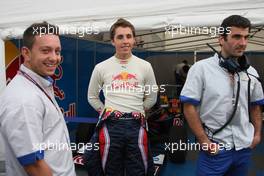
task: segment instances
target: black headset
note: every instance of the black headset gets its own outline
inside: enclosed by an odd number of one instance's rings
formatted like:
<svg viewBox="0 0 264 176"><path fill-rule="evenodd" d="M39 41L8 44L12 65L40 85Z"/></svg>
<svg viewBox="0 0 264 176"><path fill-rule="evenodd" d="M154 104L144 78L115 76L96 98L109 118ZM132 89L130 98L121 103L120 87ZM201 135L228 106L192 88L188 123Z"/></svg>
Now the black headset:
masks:
<svg viewBox="0 0 264 176"><path fill-rule="evenodd" d="M250 65L246 56L244 55L241 56L236 60L232 58L225 58L209 44L207 43L208 46L216 53L217 53L219 60L219 65L224 68L230 73L232 74L237 73L242 71L246 72Z"/></svg>
<svg viewBox="0 0 264 176"><path fill-rule="evenodd" d="M219 60L219 65L223 68L225 68L228 72L232 74L240 72L245 72L246 74L251 76L255 78L261 83L262 83L262 80L258 77L252 74L247 72L247 70L250 66L250 65L246 56L247 55L243 55L239 57L238 56L237 62L235 59L231 58L224 58L221 54L221 53L215 50L211 45L207 43L207 47L208 46L216 53L217 53Z"/></svg>
<svg viewBox="0 0 264 176"><path fill-rule="evenodd" d="M232 74L237 73L243 71L245 72L250 66L248 62L247 57L244 55L240 56L237 60L238 61L234 60L236 59L230 58L223 59L222 54L221 56L219 52L218 56L219 58L219 65L224 68L230 73Z"/></svg>

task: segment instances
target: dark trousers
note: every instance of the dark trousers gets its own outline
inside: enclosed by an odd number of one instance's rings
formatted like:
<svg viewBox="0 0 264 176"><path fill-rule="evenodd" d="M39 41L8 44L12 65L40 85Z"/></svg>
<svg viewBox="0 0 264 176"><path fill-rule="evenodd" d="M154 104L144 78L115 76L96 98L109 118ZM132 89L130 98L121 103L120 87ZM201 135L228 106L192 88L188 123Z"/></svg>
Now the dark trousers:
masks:
<svg viewBox="0 0 264 176"><path fill-rule="evenodd" d="M143 176L153 176L154 172L154 166L152 157L149 148L147 135L146 131L142 126L139 121L128 117L129 118L115 119L107 119L99 130L97 130L92 138L91 143L99 142L100 147L100 151L86 151L85 157L87 168L89 176L128 176L132 175Z"/></svg>

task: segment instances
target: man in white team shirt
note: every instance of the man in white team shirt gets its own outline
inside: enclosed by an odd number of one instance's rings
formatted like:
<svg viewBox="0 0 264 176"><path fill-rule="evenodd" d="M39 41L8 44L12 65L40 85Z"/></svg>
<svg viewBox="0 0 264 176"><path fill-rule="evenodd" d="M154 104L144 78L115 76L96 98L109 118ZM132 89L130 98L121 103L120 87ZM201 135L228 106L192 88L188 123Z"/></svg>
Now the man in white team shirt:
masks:
<svg viewBox="0 0 264 176"><path fill-rule="evenodd" d="M132 175L143 176L149 174L153 164L149 156L147 136L144 126L145 114L145 110L149 109L155 104L156 100L157 92L153 91L156 86L155 78L151 64L133 55L131 51L135 43L135 30L133 25L129 22L123 19L119 19L116 23L113 24L110 30L110 35L112 43L116 50L115 55L108 59L96 65L91 77L88 90L88 101L95 110L101 113L100 122L97 129L97 134L100 146L100 153L102 168L105 175L113 175L117 176L126 174L127 176ZM99 98L99 93L102 87L105 99L104 104ZM91 176L97 173L87 171Z"/></svg>
<svg viewBox="0 0 264 176"><path fill-rule="evenodd" d="M6 156L6 172L7 176L76 176L73 163L68 132L63 115L54 97L53 84L51 77L54 73L61 60L61 46L59 37L55 26L44 22L34 24L27 28L23 35L23 46L21 50L25 62L20 66L19 72L7 86L0 98L0 128L5 142Z"/></svg>
<svg viewBox="0 0 264 176"><path fill-rule="evenodd" d="M203 148L200 152L197 163L197 169L196 176L202 176L214 175L221 176L246 176L249 168L251 151L261 141L261 128L262 124L261 117L261 107L264 103L264 98L261 84L258 80L258 75L256 70L248 64L244 54L250 34L251 24L248 19L239 15L231 15L223 20L221 27L224 31L219 36L219 42L221 49L221 54L216 54L210 58L199 61L192 66L188 74L186 82L181 93L180 99L184 104L184 113L190 127L196 136L197 139Z"/></svg>

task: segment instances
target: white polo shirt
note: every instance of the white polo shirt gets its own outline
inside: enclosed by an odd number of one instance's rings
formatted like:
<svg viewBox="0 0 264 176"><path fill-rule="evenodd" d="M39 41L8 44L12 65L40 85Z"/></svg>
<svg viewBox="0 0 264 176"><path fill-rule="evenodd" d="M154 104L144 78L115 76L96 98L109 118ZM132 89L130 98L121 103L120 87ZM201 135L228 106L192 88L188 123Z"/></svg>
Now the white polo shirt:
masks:
<svg viewBox="0 0 264 176"><path fill-rule="evenodd" d="M236 98L237 86L238 75L233 76L235 80L233 82L230 75L226 70L219 66L219 60L217 55L200 61L193 65L189 71L186 82L182 90L180 98L183 103L187 102L197 106L201 121L213 131L217 130L224 125L226 121L230 118L234 107L232 102L233 100L233 93ZM240 71L240 93L237 110L233 119L228 126L214 136L214 140L239 150L250 146L252 142L254 134L254 126L249 122L248 107L248 77L246 73ZM261 84L257 79L250 75L251 80L250 89L250 97L251 105L263 105L264 101L263 92ZM258 77L257 71L252 66L246 71Z"/></svg>
<svg viewBox="0 0 264 176"><path fill-rule="evenodd" d="M23 65L19 68L26 73L38 83L49 95L53 99L54 105L38 87L22 75L16 75L11 82L10 82L0 98L0 129L3 135L5 141L6 157L6 174L12 176L27 176L26 172L24 171L23 166L35 163L37 160L44 159L51 169L54 176L76 176L71 151L69 148L70 144L68 132L63 115L55 99L52 84L49 80L43 78L27 68Z"/></svg>

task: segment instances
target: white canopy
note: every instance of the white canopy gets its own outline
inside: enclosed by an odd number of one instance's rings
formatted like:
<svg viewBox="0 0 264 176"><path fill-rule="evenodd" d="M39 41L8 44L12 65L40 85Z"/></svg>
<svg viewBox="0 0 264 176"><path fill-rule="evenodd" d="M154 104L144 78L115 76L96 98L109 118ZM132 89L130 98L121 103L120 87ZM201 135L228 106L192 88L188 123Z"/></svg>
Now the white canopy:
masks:
<svg viewBox="0 0 264 176"><path fill-rule="evenodd" d="M70 28L71 32L81 27L92 28L96 31L108 31L111 24L119 17L123 17L131 21L135 26L137 30L163 28L169 24L176 25L180 24L186 26L218 26L225 17L234 14L242 15L250 19L254 25L259 25L264 24L264 0L223 0L219 1L211 0L168 0L164 1L156 0L135 0L131 1L115 0L98 0L94 1L88 0L76 0L72 1L58 0L34 1L36 0L2 0L0 3L0 38L12 38L20 37L26 27L35 22L39 22L44 20L57 25L62 28Z"/></svg>

